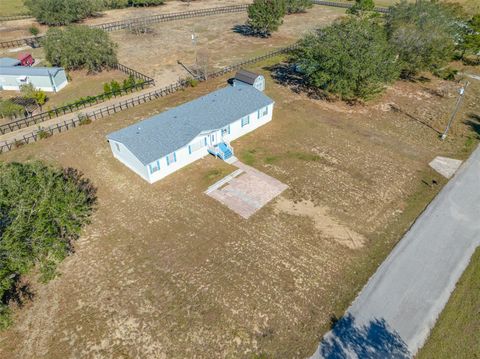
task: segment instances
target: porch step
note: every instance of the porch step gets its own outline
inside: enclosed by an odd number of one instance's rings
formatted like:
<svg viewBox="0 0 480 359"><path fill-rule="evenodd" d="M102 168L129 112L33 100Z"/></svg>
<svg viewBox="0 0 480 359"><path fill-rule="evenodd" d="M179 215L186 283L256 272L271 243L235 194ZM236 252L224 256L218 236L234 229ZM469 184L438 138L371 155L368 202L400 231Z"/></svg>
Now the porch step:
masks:
<svg viewBox="0 0 480 359"><path fill-rule="evenodd" d="M230 156L229 158L225 160L226 163L231 164L232 164L238 161L238 160L239 159L234 156Z"/></svg>

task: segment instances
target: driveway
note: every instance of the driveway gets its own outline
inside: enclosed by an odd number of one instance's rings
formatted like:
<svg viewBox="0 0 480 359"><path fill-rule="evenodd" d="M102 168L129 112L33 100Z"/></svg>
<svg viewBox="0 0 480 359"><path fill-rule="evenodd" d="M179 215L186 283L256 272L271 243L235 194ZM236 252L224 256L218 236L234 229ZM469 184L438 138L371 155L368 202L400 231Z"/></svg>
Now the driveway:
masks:
<svg viewBox="0 0 480 359"><path fill-rule="evenodd" d="M480 245L480 146L465 163L418 219L372 277L348 310L346 314L323 339L312 358L409 358L416 354L419 348L423 345L461 275L467 266L476 247Z"/></svg>

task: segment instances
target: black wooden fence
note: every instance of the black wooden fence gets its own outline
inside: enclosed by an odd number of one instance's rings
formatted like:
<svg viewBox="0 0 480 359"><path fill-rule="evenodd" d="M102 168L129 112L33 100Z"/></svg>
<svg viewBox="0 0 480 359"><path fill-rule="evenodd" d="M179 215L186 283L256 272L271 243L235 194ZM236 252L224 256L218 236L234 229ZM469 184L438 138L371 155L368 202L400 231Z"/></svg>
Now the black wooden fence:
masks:
<svg viewBox="0 0 480 359"><path fill-rule="evenodd" d="M47 127L39 129L21 137L22 138L16 138L0 143L0 153L9 151L15 148L38 140L57 133L63 132L87 122L100 119L153 100L163 97L190 86L190 81L182 79L168 86L148 92L130 99L119 102L113 105L106 106L99 109ZM235 70L239 69L243 66L267 59L282 54L286 53L296 48L296 44L272 51L264 55L258 56L223 68L208 75L208 78L214 78Z"/></svg>
<svg viewBox="0 0 480 359"><path fill-rule="evenodd" d="M117 91L108 93L104 93L94 96L89 96L86 98L64 106L54 108L50 110L30 116L12 121L5 124L0 125L0 134L4 134L27 127L73 112L90 107L114 98L145 88L154 84L154 79L122 64L117 64L115 68L137 79L142 81L126 88L122 88Z"/></svg>

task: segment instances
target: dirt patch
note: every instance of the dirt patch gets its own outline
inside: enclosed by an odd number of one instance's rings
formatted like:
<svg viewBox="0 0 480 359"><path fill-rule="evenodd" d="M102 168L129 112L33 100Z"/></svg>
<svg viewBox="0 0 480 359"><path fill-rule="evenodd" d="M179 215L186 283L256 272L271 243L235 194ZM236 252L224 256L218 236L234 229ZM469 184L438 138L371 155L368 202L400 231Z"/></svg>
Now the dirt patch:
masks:
<svg viewBox="0 0 480 359"><path fill-rule="evenodd" d="M363 247L366 239L361 235L349 229L346 225L342 224L337 220L328 215L328 208L317 207L312 201L304 200L296 203L283 197L281 197L276 201L275 208L278 212L282 212L296 216L305 216L312 219L316 228L327 237L332 239L342 245L352 249L357 249Z"/></svg>

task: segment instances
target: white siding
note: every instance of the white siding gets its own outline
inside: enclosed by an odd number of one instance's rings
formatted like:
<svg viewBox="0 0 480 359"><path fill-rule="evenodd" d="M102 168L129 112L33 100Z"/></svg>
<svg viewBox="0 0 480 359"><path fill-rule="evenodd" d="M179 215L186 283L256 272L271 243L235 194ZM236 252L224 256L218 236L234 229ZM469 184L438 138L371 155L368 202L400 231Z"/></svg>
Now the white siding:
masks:
<svg viewBox="0 0 480 359"><path fill-rule="evenodd" d="M187 145L175 151L176 162L167 164L166 158L169 154L159 159L160 169L150 174L150 165L145 166L123 145L119 143L120 151L117 150L116 146L117 142L110 140L111 149L115 157L147 181L151 183L155 182L167 176L189 164L208 155L208 145L202 147L191 153L189 151L189 145L196 144L200 141L204 143L204 138L208 136L208 133L217 130L219 142L220 140L221 129L212 129L212 131L206 131L196 137ZM258 118L258 110L250 115L250 123L241 127L241 119L236 120L230 124L230 134L224 134L223 140L230 142L246 134L271 121L274 103L268 106L268 111L267 115Z"/></svg>
<svg viewBox="0 0 480 359"><path fill-rule="evenodd" d="M116 158L126 166L146 180L149 181L149 177L147 167L142 164L123 144L109 139L110 146L113 154L115 158Z"/></svg>

